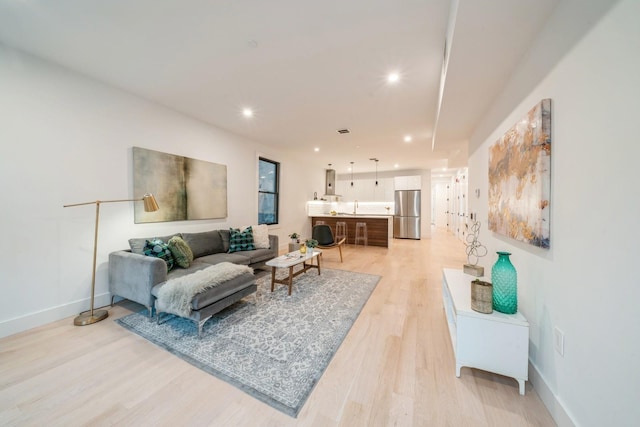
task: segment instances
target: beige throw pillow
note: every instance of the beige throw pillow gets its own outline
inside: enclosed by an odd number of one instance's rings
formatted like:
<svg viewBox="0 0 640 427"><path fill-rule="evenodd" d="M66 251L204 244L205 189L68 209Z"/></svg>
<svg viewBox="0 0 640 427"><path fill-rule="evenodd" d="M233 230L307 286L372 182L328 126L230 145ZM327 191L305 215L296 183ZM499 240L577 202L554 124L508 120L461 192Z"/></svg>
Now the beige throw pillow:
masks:
<svg viewBox="0 0 640 427"><path fill-rule="evenodd" d="M251 226L252 228L255 249L270 249L269 232L268 227L265 223L260 225L255 225ZM245 230L249 226L240 227L240 230Z"/></svg>

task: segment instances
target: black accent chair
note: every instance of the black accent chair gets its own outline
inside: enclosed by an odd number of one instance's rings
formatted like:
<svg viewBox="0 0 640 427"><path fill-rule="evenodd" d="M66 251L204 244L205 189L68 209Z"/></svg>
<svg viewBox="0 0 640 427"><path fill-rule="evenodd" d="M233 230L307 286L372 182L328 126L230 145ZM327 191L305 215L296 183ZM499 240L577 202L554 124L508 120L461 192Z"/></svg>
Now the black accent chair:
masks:
<svg viewBox="0 0 640 427"><path fill-rule="evenodd" d="M343 262L342 250L342 246L345 242L347 238L343 238L338 241L335 240L333 233L329 225L322 224L313 226L312 233L312 238L318 241L318 248L323 249L332 249L337 248L339 249L340 257L341 262Z"/></svg>

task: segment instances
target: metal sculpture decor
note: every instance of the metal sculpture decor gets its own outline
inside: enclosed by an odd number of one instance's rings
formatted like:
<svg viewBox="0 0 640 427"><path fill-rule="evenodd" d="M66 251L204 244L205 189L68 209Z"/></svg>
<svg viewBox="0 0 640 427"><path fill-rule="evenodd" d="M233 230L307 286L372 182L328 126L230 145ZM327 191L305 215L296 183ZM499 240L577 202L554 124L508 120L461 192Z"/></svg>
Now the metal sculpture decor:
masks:
<svg viewBox="0 0 640 427"><path fill-rule="evenodd" d="M479 277L484 275L484 269L482 266L478 266L479 258L487 255L487 248L479 242L478 238L481 224L479 221L475 221L470 228L470 232L467 234L465 243L467 259L468 263L463 266L463 272Z"/></svg>

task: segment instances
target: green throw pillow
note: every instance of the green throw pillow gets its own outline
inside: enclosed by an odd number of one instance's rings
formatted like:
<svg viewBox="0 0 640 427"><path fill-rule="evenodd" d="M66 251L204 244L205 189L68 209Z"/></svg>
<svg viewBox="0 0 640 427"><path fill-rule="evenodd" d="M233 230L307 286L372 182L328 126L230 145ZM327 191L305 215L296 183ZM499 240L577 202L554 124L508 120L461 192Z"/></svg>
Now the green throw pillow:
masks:
<svg viewBox="0 0 640 427"><path fill-rule="evenodd" d="M250 226L243 231L239 229L230 228L229 254L230 253L241 251L255 250L255 247L253 237L252 227Z"/></svg>
<svg viewBox="0 0 640 427"><path fill-rule="evenodd" d="M160 258L164 260L167 266L167 271L169 271L173 268L174 264L174 259L171 252L168 247L167 243L159 239L146 240L146 242L143 251L144 255L149 256Z"/></svg>
<svg viewBox="0 0 640 427"><path fill-rule="evenodd" d="M182 238L178 236L173 236L168 242L168 247L177 265L183 268L188 268L193 261L194 257L192 250L189 246Z"/></svg>

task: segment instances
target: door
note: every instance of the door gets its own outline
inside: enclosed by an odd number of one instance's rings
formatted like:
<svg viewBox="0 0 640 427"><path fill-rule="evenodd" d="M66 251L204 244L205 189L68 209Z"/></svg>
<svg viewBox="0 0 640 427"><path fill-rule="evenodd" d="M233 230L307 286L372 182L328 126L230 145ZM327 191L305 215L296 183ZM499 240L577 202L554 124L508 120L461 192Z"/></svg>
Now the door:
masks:
<svg viewBox="0 0 640 427"><path fill-rule="evenodd" d="M421 221L420 217L406 217L405 220L406 230L405 234L405 238L414 239L420 239L421 235Z"/></svg>
<svg viewBox="0 0 640 427"><path fill-rule="evenodd" d="M397 190L395 193L395 211L394 216L407 216L406 212L407 210L407 191L401 190Z"/></svg>
<svg viewBox="0 0 640 427"><path fill-rule="evenodd" d="M420 239L421 235L421 222L420 217L394 217L394 229L393 238Z"/></svg>
<svg viewBox="0 0 640 427"><path fill-rule="evenodd" d="M417 191L407 191L406 213L403 215L410 217L420 217L421 211L421 193L418 189Z"/></svg>

